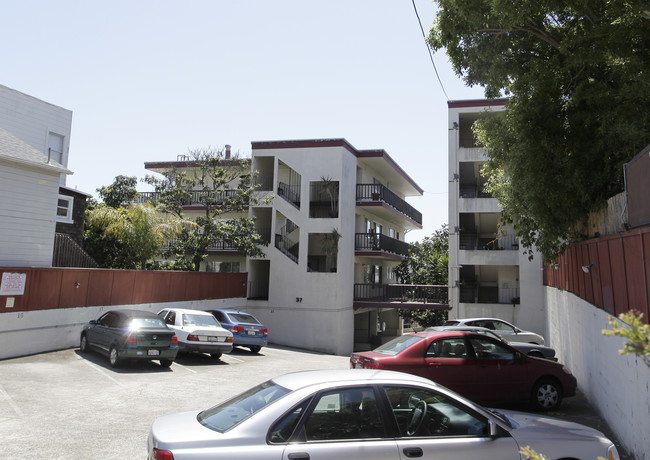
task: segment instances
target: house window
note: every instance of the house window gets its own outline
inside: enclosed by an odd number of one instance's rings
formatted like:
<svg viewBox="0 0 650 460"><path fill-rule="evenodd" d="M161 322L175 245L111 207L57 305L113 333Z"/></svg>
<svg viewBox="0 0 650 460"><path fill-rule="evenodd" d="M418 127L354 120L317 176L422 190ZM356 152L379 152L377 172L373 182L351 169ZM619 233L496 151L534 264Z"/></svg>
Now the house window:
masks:
<svg viewBox="0 0 650 460"><path fill-rule="evenodd" d="M364 283L369 284L381 284L382 278L382 267L377 265L373 265L363 264L363 273Z"/></svg>
<svg viewBox="0 0 650 460"><path fill-rule="evenodd" d="M208 261L206 267L206 271L209 272L232 273L239 273L240 269L240 262L235 262L213 261Z"/></svg>
<svg viewBox="0 0 650 460"><path fill-rule="evenodd" d="M56 218L57 222L73 223L73 204L74 198L71 196L59 195L57 203L57 216Z"/></svg>
<svg viewBox="0 0 650 460"><path fill-rule="evenodd" d="M394 281L395 279L395 272L394 268L395 267L389 266L386 271L386 277L387 281Z"/></svg>
<svg viewBox="0 0 650 460"><path fill-rule="evenodd" d="M46 152L49 156L50 160L58 163L63 165L63 154L64 140L64 136L51 132L49 132L48 137L48 152Z"/></svg>

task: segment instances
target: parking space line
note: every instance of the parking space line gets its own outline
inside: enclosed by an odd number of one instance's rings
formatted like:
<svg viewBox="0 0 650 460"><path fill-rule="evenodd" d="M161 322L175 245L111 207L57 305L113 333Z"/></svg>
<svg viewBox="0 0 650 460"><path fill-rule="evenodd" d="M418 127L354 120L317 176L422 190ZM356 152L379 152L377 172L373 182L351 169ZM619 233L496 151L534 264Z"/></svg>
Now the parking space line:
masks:
<svg viewBox="0 0 650 460"><path fill-rule="evenodd" d="M22 411L15 403L8 393L4 390L2 386L0 384L0 394L4 399L8 401L9 404L17 415L22 418L24 415Z"/></svg>
<svg viewBox="0 0 650 460"><path fill-rule="evenodd" d="M175 361L173 364L174 367L176 367L176 366L181 368L192 373L196 373L198 372L190 368L180 364L179 363Z"/></svg>
<svg viewBox="0 0 650 460"><path fill-rule="evenodd" d="M237 361L241 363L247 362L246 361L235 357L228 354L223 354L221 358L222 359L227 356L228 360L231 360Z"/></svg>
<svg viewBox="0 0 650 460"><path fill-rule="evenodd" d="M127 386L116 379L99 367L80 357L77 359L79 359L87 365L112 381L116 384L121 387L126 388Z"/></svg>

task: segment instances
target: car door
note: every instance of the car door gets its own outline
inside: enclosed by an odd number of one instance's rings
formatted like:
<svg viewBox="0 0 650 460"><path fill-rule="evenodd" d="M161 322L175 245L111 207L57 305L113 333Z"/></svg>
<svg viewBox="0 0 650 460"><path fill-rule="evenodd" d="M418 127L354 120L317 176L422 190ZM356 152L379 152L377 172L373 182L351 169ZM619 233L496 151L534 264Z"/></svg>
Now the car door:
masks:
<svg viewBox="0 0 650 460"><path fill-rule="evenodd" d="M466 348L465 339L462 335L458 337L447 337L441 338L432 342L427 349L424 359L424 369L421 375L427 378L470 398L476 383L476 376L473 371Z"/></svg>
<svg viewBox="0 0 650 460"><path fill-rule="evenodd" d="M109 311L98 319L94 327L90 329L87 337L89 341L89 343L107 353L113 337L112 328L118 321L118 313L111 311Z"/></svg>
<svg viewBox="0 0 650 460"><path fill-rule="evenodd" d="M374 388L370 386L349 387L321 392L314 399L298 427L291 442L285 447L282 457L283 460L330 460L334 458L342 460L396 460L399 456L393 433L386 425ZM292 417L292 412L286 417Z"/></svg>
<svg viewBox="0 0 650 460"><path fill-rule="evenodd" d="M427 459L462 460L519 460L519 447L509 434L504 432L498 436L490 436L489 422L487 418L461 402L441 393L432 390L406 386L387 385L384 390L398 426L399 434L396 440L400 459L422 458Z"/></svg>
<svg viewBox="0 0 650 460"><path fill-rule="evenodd" d="M504 343L485 336L473 336L468 338L470 349L475 358L470 363L477 378L472 393L472 398L480 402L495 401L518 401L526 399L531 390L529 379L528 360L515 350Z"/></svg>

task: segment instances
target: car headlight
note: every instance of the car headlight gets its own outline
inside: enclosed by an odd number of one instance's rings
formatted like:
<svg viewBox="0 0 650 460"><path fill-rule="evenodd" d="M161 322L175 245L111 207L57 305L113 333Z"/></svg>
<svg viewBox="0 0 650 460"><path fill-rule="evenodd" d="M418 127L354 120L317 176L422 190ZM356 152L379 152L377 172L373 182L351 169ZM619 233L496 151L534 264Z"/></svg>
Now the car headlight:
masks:
<svg viewBox="0 0 650 460"><path fill-rule="evenodd" d="M620 460L620 457L616 448L612 443L608 449L608 460Z"/></svg>
<svg viewBox="0 0 650 460"><path fill-rule="evenodd" d="M564 366L562 368L563 372L564 372L570 375L572 374L571 370L568 367Z"/></svg>

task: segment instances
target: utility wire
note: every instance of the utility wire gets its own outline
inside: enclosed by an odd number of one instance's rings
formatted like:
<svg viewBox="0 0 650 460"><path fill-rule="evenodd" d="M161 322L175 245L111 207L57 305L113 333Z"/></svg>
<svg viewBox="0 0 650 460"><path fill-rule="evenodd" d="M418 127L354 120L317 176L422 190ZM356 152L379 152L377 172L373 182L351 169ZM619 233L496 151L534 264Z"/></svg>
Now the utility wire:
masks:
<svg viewBox="0 0 650 460"><path fill-rule="evenodd" d="M442 90L448 102L449 98L446 92L436 67L433 57L432 51L429 45L426 41L426 35L421 22L417 9L416 5L415 0L412 0L412 2L414 9L423 37L425 41L432 65Z"/></svg>

